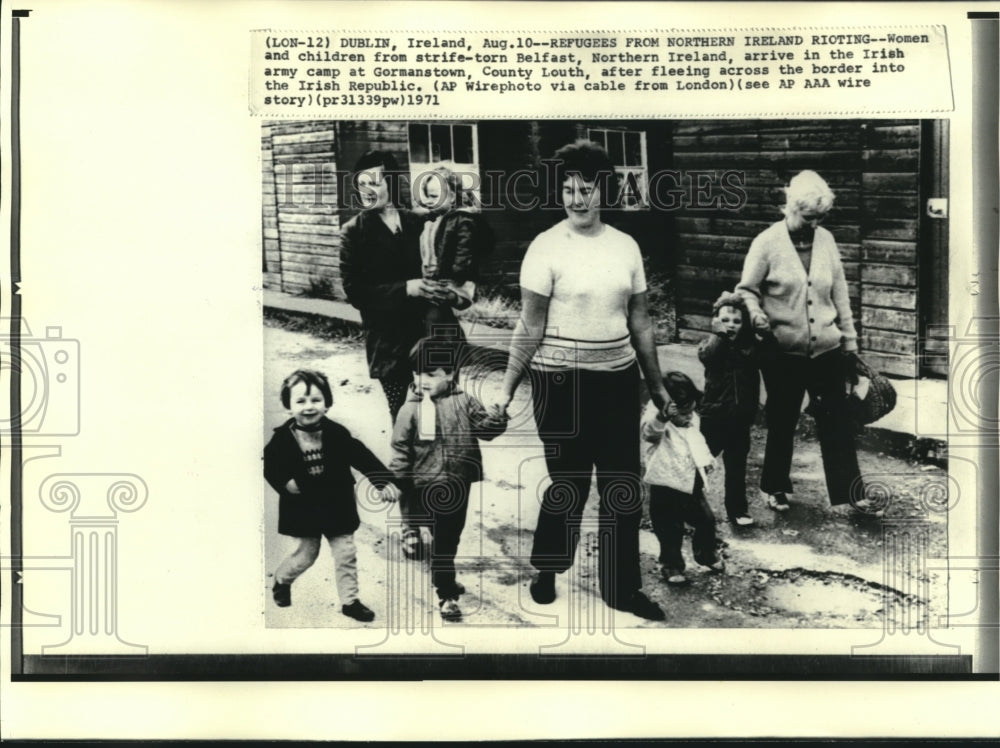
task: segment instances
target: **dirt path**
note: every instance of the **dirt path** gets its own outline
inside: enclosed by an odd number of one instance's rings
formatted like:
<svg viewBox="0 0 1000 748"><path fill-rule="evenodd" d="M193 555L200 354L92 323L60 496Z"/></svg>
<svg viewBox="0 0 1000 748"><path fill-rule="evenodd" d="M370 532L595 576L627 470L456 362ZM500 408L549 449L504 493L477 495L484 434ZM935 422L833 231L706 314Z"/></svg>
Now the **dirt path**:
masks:
<svg viewBox="0 0 1000 748"><path fill-rule="evenodd" d="M658 545L645 518L640 536L644 590L667 611L667 621L657 624L615 612L615 627L881 628L887 606L907 606L908 611L944 613L945 575L908 562L914 544L926 546L930 558L946 556L946 515L938 505L946 471L868 452L859 453L863 474L894 497L883 522L831 509L827 502L818 445L806 429L797 437L792 479L798 490L789 513L774 514L752 494L750 512L758 524L748 529L734 528L724 521L721 468L711 473L706 493L720 521L717 527L729 568L721 575L695 565L686 542L690 586L668 589L659 576ZM587 523L596 521L596 495L591 495L577 564L557 581L558 601L551 606L535 606L527 592L530 568L527 562L545 472L540 443L533 432L526 387L522 387L513 403L511 431L483 449L486 480L473 486L469 516L457 559L459 577L468 590L461 603L466 626L552 626L601 626L608 613L596 595L596 539L586 535ZM297 367L319 368L329 375L336 399L328 415L344 424L385 461L389 456L390 423L380 385L368 378L361 341L348 338L327 340L308 333L290 332L271 320L265 324L265 438L287 417L277 397L282 378ZM398 526L398 507L367 502L362 486L359 502L363 523L357 535L362 598L378 615L369 628L427 626L428 616L438 615L424 564L401 559L394 535ZM331 557L326 553L293 585L293 607L278 609L266 595L265 621L268 627L361 627L338 612ZM265 489L265 572L268 589L273 571L293 542L277 534L277 499L270 487ZM467 378L462 386L488 402L500 384L499 372ZM754 430L747 485L757 486L765 434ZM884 572L884 559L900 559Z"/></svg>

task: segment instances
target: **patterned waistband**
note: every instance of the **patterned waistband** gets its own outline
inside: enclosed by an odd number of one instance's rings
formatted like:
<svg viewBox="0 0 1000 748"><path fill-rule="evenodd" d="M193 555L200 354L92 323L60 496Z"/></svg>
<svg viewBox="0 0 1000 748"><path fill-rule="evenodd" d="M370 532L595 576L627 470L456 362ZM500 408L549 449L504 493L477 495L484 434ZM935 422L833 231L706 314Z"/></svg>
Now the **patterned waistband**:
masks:
<svg viewBox="0 0 1000 748"><path fill-rule="evenodd" d="M544 371L579 369L602 371L618 371L628 368L637 358L630 342L630 337L626 335L618 339L605 341L593 341L569 339L552 336L544 336L531 362L533 368Z"/></svg>

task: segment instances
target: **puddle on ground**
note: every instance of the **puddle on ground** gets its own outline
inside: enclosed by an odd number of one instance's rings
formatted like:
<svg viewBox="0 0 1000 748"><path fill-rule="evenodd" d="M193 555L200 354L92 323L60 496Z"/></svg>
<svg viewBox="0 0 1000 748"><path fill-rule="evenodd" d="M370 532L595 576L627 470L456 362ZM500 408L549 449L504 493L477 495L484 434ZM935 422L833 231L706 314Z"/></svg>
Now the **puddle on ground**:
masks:
<svg viewBox="0 0 1000 748"><path fill-rule="evenodd" d="M851 618L866 617L873 611L883 607L883 597L880 592L870 589L861 590L832 581L825 582L813 579L801 579L796 581L774 580L768 585L764 596L768 605L798 614L821 615Z"/></svg>
<svg viewBox="0 0 1000 748"><path fill-rule="evenodd" d="M800 577L795 579L771 578L761 592L761 597L767 606L798 615L818 616L862 621L873 617L882 618L888 605L892 607L894 616L919 617L925 609L924 602L913 599L908 603L902 595L891 593L887 596L884 592L852 580L831 576L824 578Z"/></svg>

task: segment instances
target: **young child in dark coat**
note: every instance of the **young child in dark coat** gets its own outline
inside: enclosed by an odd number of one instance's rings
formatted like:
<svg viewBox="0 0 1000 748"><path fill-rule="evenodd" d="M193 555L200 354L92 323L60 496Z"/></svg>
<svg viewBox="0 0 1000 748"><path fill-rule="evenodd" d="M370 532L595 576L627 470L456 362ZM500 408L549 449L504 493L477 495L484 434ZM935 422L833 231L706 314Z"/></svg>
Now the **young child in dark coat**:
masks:
<svg viewBox="0 0 1000 748"><path fill-rule="evenodd" d="M473 195L463 187L462 175L448 164L440 164L436 168L422 176L419 189L422 207L430 212L420 239L420 249L423 266L423 278L443 284L455 298L450 307L463 310L473 302L480 263L493 250L494 240L493 232L470 199ZM440 314L441 307L431 305L426 315L426 331L429 336L435 335L435 325L447 324L449 320Z"/></svg>
<svg viewBox="0 0 1000 748"><path fill-rule="evenodd" d="M750 445L750 429L757 411L760 391L759 378L759 360L748 309L742 296L732 293L723 293L713 305L713 331L699 346L698 355L705 368L705 389L700 408L702 432L713 455L722 453L725 472L725 504L729 520L739 526L751 526L754 520L749 516L746 495L746 463Z"/></svg>
<svg viewBox="0 0 1000 748"><path fill-rule="evenodd" d="M264 452L264 476L279 495L278 533L296 538L299 546L277 568L272 592L276 604L281 607L291 606L291 585L318 557L322 536L326 537L335 561L336 584L344 615L366 623L376 616L359 598L356 549L353 534L360 525L352 467L367 476L385 500L393 500L399 492L391 481L391 473L373 453L344 427L325 416L334 399L327 377L319 371L298 370L285 379L281 388L281 401L292 417L276 429Z"/></svg>
<svg viewBox="0 0 1000 748"><path fill-rule="evenodd" d="M403 485L401 508L410 533L403 541L405 553L408 546L420 542L414 534L418 528L431 537L430 560L432 582L438 596L441 616L446 620L458 620L463 616L457 600L465 589L456 579L455 559L466 520L471 484L482 479L482 458L477 439L491 440L506 431L507 417L499 412L488 412L476 398L462 391L457 385L459 347L454 340L426 338L417 343L410 356L415 381L396 419L392 441L393 456L389 467Z"/></svg>

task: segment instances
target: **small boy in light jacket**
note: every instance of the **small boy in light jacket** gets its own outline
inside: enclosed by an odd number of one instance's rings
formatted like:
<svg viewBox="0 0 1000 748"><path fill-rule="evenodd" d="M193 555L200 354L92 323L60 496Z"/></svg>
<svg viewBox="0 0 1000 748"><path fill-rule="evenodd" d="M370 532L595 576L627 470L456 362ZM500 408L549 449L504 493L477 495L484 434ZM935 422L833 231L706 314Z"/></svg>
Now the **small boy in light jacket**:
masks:
<svg viewBox="0 0 1000 748"><path fill-rule="evenodd" d="M703 489L707 473L711 470L714 460L700 429L699 415L694 411L701 395L690 378L681 372L671 371L664 375L663 383L671 399L667 414L661 413L651 401L646 407L641 420L641 437L645 445L646 468L644 480L649 486L649 512L654 532L660 542L660 560L665 581L673 586L687 583L682 548L685 521L694 528L693 553L695 561L715 571L725 570L724 561L717 555L716 546L715 517L705 498Z"/></svg>
<svg viewBox="0 0 1000 748"><path fill-rule="evenodd" d="M403 538L405 552L408 544L420 542L413 533L419 528L431 537L430 561L432 582L437 594L442 619L454 621L462 617L457 598L466 590L456 579L455 559L466 520L471 484L482 479L482 459L478 439L491 440L506 431L507 418L498 412L488 413L480 401L457 386L459 345L452 339L423 338L415 345L410 356L414 379L407 398L397 416L392 439L393 454L389 467L403 487L401 508L411 533Z"/></svg>

